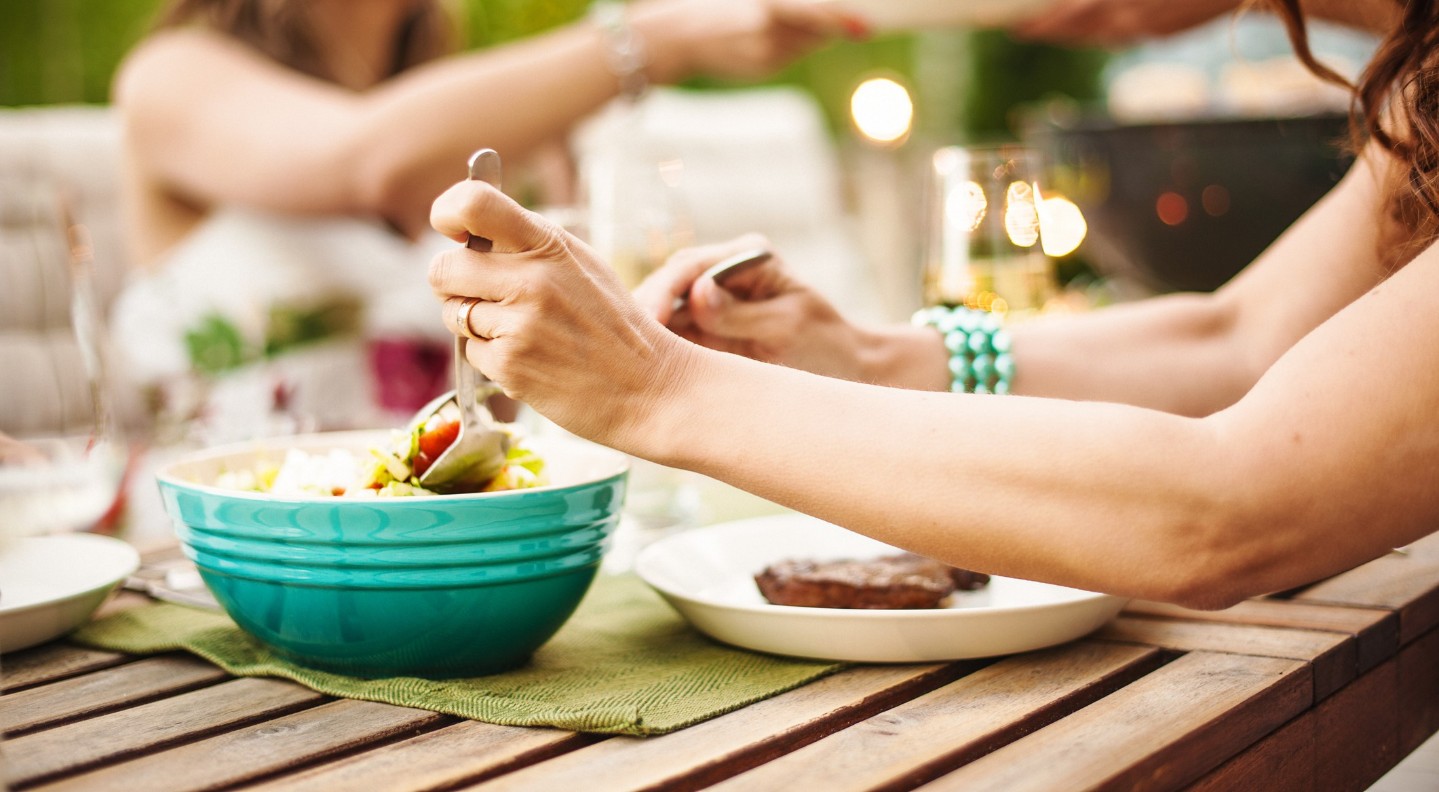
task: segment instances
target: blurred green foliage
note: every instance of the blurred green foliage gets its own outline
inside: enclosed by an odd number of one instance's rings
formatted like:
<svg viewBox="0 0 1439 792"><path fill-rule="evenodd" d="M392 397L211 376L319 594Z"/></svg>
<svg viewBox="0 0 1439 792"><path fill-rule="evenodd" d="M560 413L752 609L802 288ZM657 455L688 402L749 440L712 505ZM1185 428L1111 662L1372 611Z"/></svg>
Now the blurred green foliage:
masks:
<svg viewBox="0 0 1439 792"><path fill-rule="evenodd" d="M959 104L959 123L970 139L1004 138L1020 125L1014 115L1017 110L1050 97L1061 96L1080 104L1088 104L1102 98L1100 76L1108 57L1104 50L1071 50L1030 43L1017 43L1001 32L981 31L968 34L964 51L964 66L968 85Z"/></svg>
<svg viewBox="0 0 1439 792"><path fill-rule="evenodd" d="M917 94L920 130L932 138L954 141L1012 137L1014 108L1056 93L1084 103L1097 97L1104 54L1015 43L1001 33L932 32L882 37L865 43L839 42L801 60L769 82L804 86L815 94L835 127L846 124L848 95L862 78L873 73L889 73L908 83ZM111 75L122 56L145 32L164 0L0 0L0 106L107 102ZM456 3L458 28L467 47L484 47L512 40L582 17L589 0L462 0ZM715 81L695 80L690 87L723 87Z"/></svg>
<svg viewBox="0 0 1439 792"><path fill-rule="evenodd" d="M129 47L145 33L150 19L160 4L159 0L0 0L0 105L50 104L106 101L111 73Z"/></svg>

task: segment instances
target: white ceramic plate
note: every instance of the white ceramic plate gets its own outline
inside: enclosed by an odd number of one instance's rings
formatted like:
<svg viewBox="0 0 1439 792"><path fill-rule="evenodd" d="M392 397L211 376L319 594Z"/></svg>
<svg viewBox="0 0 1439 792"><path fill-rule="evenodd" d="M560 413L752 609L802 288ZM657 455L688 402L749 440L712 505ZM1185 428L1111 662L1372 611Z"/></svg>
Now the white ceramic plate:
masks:
<svg viewBox="0 0 1439 792"><path fill-rule="evenodd" d="M138 568L139 556L132 546L118 539L92 534L60 534L23 538L0 546L0 652L10 652L39 644L67 633L85 623L117 585Z"/></svg>
<svg viewBox="0 0 1439 792"><path fill-rule="evenodd" d="M926 662L1005 655L1060 644L1088 634L1112 619L1127 602L1122 598L1012 578L994 577L983 590L955 594L949 606L930 610L882 611L773 606L763 599L752 577L768 565L785 558L870 558L897 552L893 547L803 515L781 515L734 522L685 532L651 545L640 554L636 566L638 574L699 630L718 640L754 650L800 657L859 662Z"/></svg>
<svg viewBox="0 0 1439 792"><path fill-rule="evenodd" d="M918 30L940 27L1000 27L1033 17L1052 4L1055 0L812 0L817 3L842 7L867 19L874 28L881 31Z"/></svg>

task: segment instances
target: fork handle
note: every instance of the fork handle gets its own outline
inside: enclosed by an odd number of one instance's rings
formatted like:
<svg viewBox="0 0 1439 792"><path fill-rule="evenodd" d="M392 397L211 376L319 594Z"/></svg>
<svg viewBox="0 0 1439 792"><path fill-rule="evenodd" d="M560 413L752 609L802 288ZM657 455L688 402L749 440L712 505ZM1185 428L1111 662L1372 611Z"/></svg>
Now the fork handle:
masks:
<svg viewBox="0 0 1439 792"><path fill-rule="evenodd" d="M456 336L454 353L456 401L463 414L464 425L468 426L479 420L476 406L480 397L481 386L489 382L478 370L468 363L465 353L466 339ZM502 170L500 156L492 149L484 148L475 152L468 161L468 179L484 181L498 188L501 183ZM479 252L489 252L493 246L492 240L482 236L471 235L466 244L469 249ZM485 395L492 395L495 390L492 386Z"/></svg>

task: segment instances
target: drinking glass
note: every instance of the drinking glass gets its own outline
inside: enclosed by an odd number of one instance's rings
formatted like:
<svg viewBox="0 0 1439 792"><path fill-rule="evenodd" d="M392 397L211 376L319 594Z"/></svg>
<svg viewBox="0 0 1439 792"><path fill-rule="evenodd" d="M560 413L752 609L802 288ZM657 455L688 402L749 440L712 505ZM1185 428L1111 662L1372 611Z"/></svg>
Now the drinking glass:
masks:
<svg viewBox="0 0 1439 792"><path fill-rule="evenodd" d="M1040 245L1039 204L1042 198L1037 152L1020 146L984 148L944 147L934 153L931 163L923 289L925 305L965 306L1014 318L1022 318L1038 313L1057 290L1052 264Z"/></svg>
<svg viewBox="0 0 1439 792"><path fill-rule="evenodd" d="M682 190L684 168L682 158L645 132L642 115L633 113L618 120L582 163L583 210L569 216L568 228L586 241L613 268L626 286L633 289L677 250L694 244L694 231ZM632 457L625 508L604 565L607 572L627 571L639 550L655 540L697 523L700 498L694 474Z"/></svg>
<svg viewBox="0 0 1439 792"><path fill-rule="evenodd" d="M22 536L89 529L114 507L129 451L117 421L100 314L93 287L93 259L85 227L68 222L68 215L61 211L56 233L65 233L69 252L68 283L71 321L67 329L34 334L42 350L36 370L25 372L30 385L22 390L31 401L8 405L0 419L0 544ZM59 262L37 261L37 266L58 266Z"/></svg>
<svg viewBox="0 0 1439 792"><path fill-rule="evenodd" d="M694 244L694 231L681 189L684 168L681 157L663 151L663 147L645 144L642 135L617 135L608 145L594 152L585 162L582 175L584 199L583 237L616 271L626 286L633 288L658 267L676 250Z"/></svg>

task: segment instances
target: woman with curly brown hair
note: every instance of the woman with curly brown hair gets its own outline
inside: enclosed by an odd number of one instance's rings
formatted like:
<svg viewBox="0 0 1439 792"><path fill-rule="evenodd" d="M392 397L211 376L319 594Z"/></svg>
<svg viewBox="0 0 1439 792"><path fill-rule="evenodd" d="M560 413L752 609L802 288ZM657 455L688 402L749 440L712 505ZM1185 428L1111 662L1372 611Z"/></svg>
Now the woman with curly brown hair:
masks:
<svg viewBox="0 0 1439 792"><path fill-rule="evenodd" d="M1384 554L1439 528L1439 247L1434 246L1439 158L1439 8L1433 0L1375 1L1376 9L1402 11L1358 87L1357 126L1368 139L1352 172L1248 269L1213 295L1173 295L1078 315L1041 319L1004 329L988 317L957 311L921 312L916 327L856 327L777 265L750 270L721 287L698 276L709 262L754 240L678 255L631 299L587 247L483 185L461 183L437 200L431 221L449 237L480 234L495 241L492 253L452 249L432 262L431 283L446 299L442 320L454 332L472 336L468 359L512 394L577 434L659 462L698 471L881 540L966 568L1208 608L1309 582ZM1305 53L1303 12L1295 0L1277 3ZM674 296L686 294L688 307L674 314Z"/></svg>

